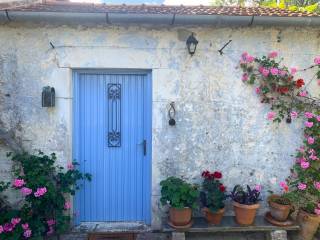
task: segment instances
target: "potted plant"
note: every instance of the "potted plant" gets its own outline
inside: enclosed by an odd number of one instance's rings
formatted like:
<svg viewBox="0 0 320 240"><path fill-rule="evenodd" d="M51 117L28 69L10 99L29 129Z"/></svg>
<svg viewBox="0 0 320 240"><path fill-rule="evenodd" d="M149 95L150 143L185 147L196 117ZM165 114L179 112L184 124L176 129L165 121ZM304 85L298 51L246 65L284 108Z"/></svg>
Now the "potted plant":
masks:
<svg viewBox="0 0 320 240"><path fill-rule="evenodd" d="M230 197L233 201L233 205L235 213L236 222L241 225L252 225L254 221L256 214L257 209L261 206L257 203L261 200L260 197L260 186L256 186L253 190L247 184L247 190L245 191L240 185L236 185L230 195Z"/></svg>
<svg viewBox="0 0 320 240"><path fill-rule="evenodd" d="M179 178L174 177L170 177L165 180L161 181L160 185L161 187L161 198L160 200L163 206L168 204L170 206L169 213L169 224L175 227L187 227L191 225L192 209L197 208L197 201L199 194L199 192L196 186L190 184Z"/></svg>
<svg viewBox="0 0 320 240"><path fill-rule="evenodd" d="M287 191L288 193L288 186L285 182L281 182L280 185L283 191L284 192L280 195L271 193L270 197L269 195L267 202L268 201L270 212L271 217L275 220L281 222L285 222L288 218L290 214L294 211L294 208L290 200L286 196Z"/></svg>
<svg viewBox="0 0 320 240"><path fill-rule="evenodd" d="M205 215L207 221L212 224L216 224L216 225L220 224L222 218L225 210L225 206L224 201L226 198L225 190L226 190L225 186L219 181L222 177L222 173L217 171L212 173L208 171L204 171L202 174L203 179L202 186L202 190L200 193L200 198L203 208L203 212Z"/></svg>

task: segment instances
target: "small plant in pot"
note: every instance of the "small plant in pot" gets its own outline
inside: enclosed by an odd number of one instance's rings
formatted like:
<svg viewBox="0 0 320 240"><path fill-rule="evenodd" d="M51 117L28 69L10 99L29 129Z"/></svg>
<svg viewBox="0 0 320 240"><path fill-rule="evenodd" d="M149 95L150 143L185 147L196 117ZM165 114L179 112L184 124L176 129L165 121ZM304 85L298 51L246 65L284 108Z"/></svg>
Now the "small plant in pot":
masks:
<svg viewBox="0 0 320 240"><path fill-rule="evenodd" d="M244 188L239 185L236 185L231 193L229 197L233 200L233 205L235 213L236 222L241 225L252 225L254 221L256 214L257 209L261 206L257 203L261 200L260 197L261 186L257 185L254 189L252 189L247 185L246 190L242 189Z"/></svg>
<svg viewBox="0 0 320 240"><path fill-rule="evenodd" d="M216 224L216 225L220 224L222 218L225 210L225 206L224 201L227 198L225 193L226 189L224 185L220 181L223 175L219 172L214 172L204 171L202 174L203 179L202 186L202 190L200 193L200 198L203 208L202 210L208 222L212 224Z"/></svg>
<svg viewBox="0 0 320 240"><path fill-rule="evenodd" d="M165 180L161 181L160 185L161 187L161 198L160 200L163 206L168 204L170 206L169 213L169 224L174 227L181 228L188 227L192 225L192 209L195 209L197 206L197 201L199 196L199 192L196 186L190 184L179 178L174 177L170 177Z"/></svg>
<svg viewBox="0 0 320 240"><path fill-rule="evenodd" d="M288 218L290 214L294 211L294 208L289 199L285 196L288 191L289 188L286 182L280 182L280 185L282 189L283 193L281 195L273 194L271 191L271 195L268 198L268 202L270 210L270 214L273 219L280 222L285 222Z"/></svg>

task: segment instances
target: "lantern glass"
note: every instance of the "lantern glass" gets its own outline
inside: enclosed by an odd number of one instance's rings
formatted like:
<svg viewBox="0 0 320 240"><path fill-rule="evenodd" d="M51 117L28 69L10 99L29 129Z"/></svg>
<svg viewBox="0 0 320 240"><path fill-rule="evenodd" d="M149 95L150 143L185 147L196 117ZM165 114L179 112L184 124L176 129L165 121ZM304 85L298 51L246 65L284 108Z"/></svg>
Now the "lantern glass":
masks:
<svg viewBox="0 0 320 240"><path fill-rule="evenodd" d="M194 36L193 32L188 38L186 43L187 45L188 51L191 56L194 55L195 51L196 53L197 44L198 46L198 41Z"/></svg>
<svg viewBox="0 0 320 240"><path fill-rule="evenodd" d="M55 105L55 89L53 87L47 86L43 88L42 93L42 107L54 107Z"/></svg>

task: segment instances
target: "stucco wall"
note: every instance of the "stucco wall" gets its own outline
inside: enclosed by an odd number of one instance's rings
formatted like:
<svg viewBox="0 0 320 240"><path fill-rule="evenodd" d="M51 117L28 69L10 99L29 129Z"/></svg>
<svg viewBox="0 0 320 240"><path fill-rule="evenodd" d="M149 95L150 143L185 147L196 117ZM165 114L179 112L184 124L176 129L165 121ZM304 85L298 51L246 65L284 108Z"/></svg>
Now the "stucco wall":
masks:
<svg viewBox="0 0 320 240"><path fill-rule="evenodd" d="M292 66L307 67L319 50L319 30L313 29L289 28L285 29L256 27L246 28L210 28L166 27L162 28L102 26L97 27L71 26L21 25L12 23L0 26L0 119L8 129L13 128L27 149L40 149L48 153L53 151L57 153L61 164L71 160L72 138L72 68L95 68L152 69L153 91L153 170L152 184L153 226L157 227L160 221L159 182L170 175L181 176L192 182L200 182L201 170L221 170L224 175L224 183L231 189L235 183L252 184L258 183L263 185L263 198L267 195L267 190L279 191L278 182L285 179L293 162L291 155L301 142L301 122L279 125L267 123L265 116L269 109L267 105L261 104L253 89L243 84L240 79L241 73L237 66L240 54L245 50L255 55L261 55L272 50L278 50L285 58L285 62ZM55 87L57 96L55 109L41 108L41 89L47 85ZM199 43L196 54L190 58L185 48L185 40L191 31L195 32ZM9 178L10 163L6 160L5 154L0 154L0 180ZM168 104L173 101L176 105L176 116L177 124L174 128L168 125L167 111ZM218 51L229 39L233 40L220 57ZM316 84L311 84L308 89L317 95L319 88ZM51 48L49 41L55 45L55 49ZM2 146L2 152L8 151Z"/></svg>

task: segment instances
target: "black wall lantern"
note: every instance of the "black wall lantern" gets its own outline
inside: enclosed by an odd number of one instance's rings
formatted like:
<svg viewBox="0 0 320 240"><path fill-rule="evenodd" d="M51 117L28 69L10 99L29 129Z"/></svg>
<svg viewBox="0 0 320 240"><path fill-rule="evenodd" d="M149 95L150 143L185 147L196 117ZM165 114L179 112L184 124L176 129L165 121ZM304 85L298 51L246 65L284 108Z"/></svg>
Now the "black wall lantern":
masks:
<svg viewBox="0 0 320 240"><path fill-rule="evenodd" d="M171 102L169 108L168 113L169 121L169 125L171 126L175 126L176 124L176 122L174 118L175 118L176 111L175 108L175 103L173 102Z"/></svg>
<svg viewBox="0 0 320 240"><path fill-rule="evenodd" d="M53 87L47 86L42 88L42 107L54 107L55 105L55 89Z"/></svg>
<svg viewBox="0 0 320 240"><path fill-rule="evenodd" d="M186 43L188 50L188 51L191 56L193 56L196 50L198 44L198 40L194 37L194 33L192 33L188 38L186 42Z"/></svg>

